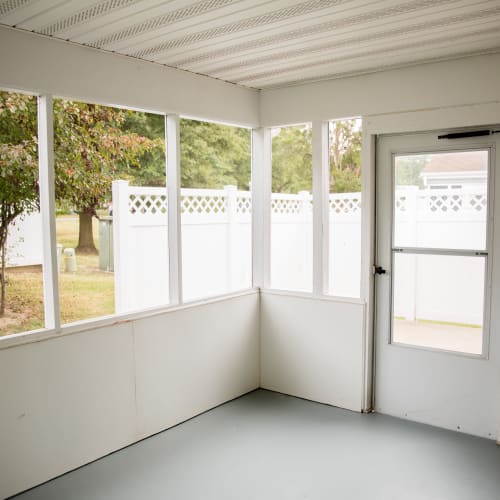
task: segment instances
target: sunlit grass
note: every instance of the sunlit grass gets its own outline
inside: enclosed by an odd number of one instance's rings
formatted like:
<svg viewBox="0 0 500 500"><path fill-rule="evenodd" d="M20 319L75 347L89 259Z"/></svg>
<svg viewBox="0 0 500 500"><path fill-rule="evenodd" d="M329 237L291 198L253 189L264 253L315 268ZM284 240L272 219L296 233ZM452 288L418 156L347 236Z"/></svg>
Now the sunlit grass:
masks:
<svg viewBox="0 0 500 500"><path fill-rule="evenodd" d="M7 298L7 308L5 317L0 320L0 335L4 335L43 328L44 322L43 289L41 268L37 268L33 266L23 271L19 271L7 272L7 286L6 290Z"/></svg>
<svg viewBox="0 0 500 500"><path fill-rule="evenodd" d="M98 255L77 255L77 273L70 273L60 272L59 277L61 320L63 324L113 314L114 310L114 274L100 271L98 267L99 259ZM43 288L41 266L31 266L27 268L15 268L7 272L7 309L5 317L0 319L0 336L43 328L44 324ZM63 216L57 218L56 226L57 240L65 248L70 247L75 248L78 240L78 216ZM94 219L94 240L98 248L98 221Z"/></svg>

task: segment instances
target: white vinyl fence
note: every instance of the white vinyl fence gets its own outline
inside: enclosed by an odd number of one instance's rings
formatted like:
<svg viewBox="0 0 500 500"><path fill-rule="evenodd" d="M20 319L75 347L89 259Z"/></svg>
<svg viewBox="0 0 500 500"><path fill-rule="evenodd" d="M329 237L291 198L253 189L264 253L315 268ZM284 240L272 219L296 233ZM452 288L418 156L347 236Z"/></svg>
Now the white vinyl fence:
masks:
<svg viewBox="0 0 500 500"><path fill-rule="evenodd" d="M219 190L203 189L181 189L183 288L185 301L251 287L251 192L238 191L234 185ZM168 301L167 217L167 189L131 186L125 181L115 181L113 185L115 298L117 311L127 311L164 304ZM312 199L310 193L302 192L297 195L276 193L272 195L272 252L273 256L272 277L273 286L285 289L308 289L312 280ZM334 285L331 289L338 295L359 296L361 207L359 193L331 195L331 252L335 259L334 265L330 266L330 280Z"/></svg>
<svg viewBox="0 0 500 500"><path fill-rule="evenodd" d="M247 287L251 285L251 194L231 186L221 190L183 189L181 195L184 291L187 300ZM124 311L166 303L168 299L167 223L167 197L165 188L132 187L125 181L116 181L113 186L116 300L117 310ZM395 261L395 315L411 320L417 318L471 324L481 324L483 295L482 278L483 258L456 258L400 255ZM400 246L429 246L467 248L481 248L485 241L486 193L480 188L418 190L410 187L398 190L396 198L396 235ZM271 206L272 236L272 287L309 290L312 280L312 201L310 193L302 192L296 195L273 193ZM359 297L361 237L361 193L330 194L330 294L349 297Z"/></svg>
<svg viewBox="0 0 500 500"><path fill-rule="evenodd" d="M199 189L181 189L181 202L183 283L184 300L190 300L251 287L252 282L251 227L251 192L237 190L235 186L227 186L221 190ZM128 311L168 303L168 273L167 194L165 188L131 186L125 181L114 181L113 186L113 234L114 240L115 302L117 312Z"/></svg>
<svg viewBox="0 0 500 500"><path fill-rule="evenodd" d="M459 257L399 254L395 256L394 270L395 274L394 307L394 315L409 320L420 319L477 325L482 324L482 317L484 294L484 259L480 257ZM416 187L398 188L396 199L395 230L395 246L430 248L481 249L485 248L486 236L487 196L485 187L481 186L420 190Z"/></svg>
<svg viewBox="0 0 500 500"><path fill-rule="evenodd" d="M7 245L7 266L12 267L38 265L41 265L43 261L42 248L42 224L41 215L38 211L17 217L13 224L9 225Z"/></svg>
<svg viewBox="0 0 500 500"><path fill-rule="evenodd" d="M181 204L184 296L186 300L223 293L251 286L251 193L228 186L221 190L181 189ZM127 181L114 181L113 186L113 226L116 311L121 312L167 304L169 297L167 214L168 210L166 189L130 186ZM411 320L416 318L479 325L482 321L484 259L479 257L452 257L396 254L394 263L395 283L395 315ZM396 196L395 233L397 246L483 249L486 239L487 196L484 188L476 186L457 189L419 189L415 187L399 188ZM271 223L272 287L310 291L312 280L312 201L310 193L302 192L296 195L273 193L271 203ZM361 217L361 193L356 193L330 194L330 239L329 294L347 297L358 297L360 287ZM30 214L19 220L9 231L9 266L41 264L41 223L39 214Z"/></svg>

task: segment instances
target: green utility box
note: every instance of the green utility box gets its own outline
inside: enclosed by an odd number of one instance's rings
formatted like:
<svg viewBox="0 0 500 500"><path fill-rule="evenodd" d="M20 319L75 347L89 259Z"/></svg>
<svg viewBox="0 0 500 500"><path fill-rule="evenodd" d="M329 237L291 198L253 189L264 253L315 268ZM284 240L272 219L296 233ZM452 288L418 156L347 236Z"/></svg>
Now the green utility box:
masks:
<svg viewBox="0 0 500 500"><path fill-rule="evenodd" d="M103 271L114 272L113 242L113 218L110 216L100 217L99 224L99 269Z"/></svg>

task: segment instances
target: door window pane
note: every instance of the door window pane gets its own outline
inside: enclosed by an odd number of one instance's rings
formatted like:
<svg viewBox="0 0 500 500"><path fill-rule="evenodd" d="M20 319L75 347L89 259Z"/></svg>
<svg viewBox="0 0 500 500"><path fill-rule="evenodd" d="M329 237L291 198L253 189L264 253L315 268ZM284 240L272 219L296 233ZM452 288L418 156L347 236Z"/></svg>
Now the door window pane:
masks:
<svg viewBox="0 0 500 500"><path fill-rule="evenodd" d="M272 129L272 182L271 215L271 288L311 292L312 288L312 148L312 133L310 124Z"/></svg>
<svg viewBox="0 0 500 500"><path fill-rule="evenodd" d="M44 328L44 320L42 221L39 209L38 167L37 122L37 97L17 93L0 91L0 207L0 257L1 261L0 274L0 285L5 295L0 300L0 336Z"/></svg>
<svg viewBox="0 0 500 500"><path fill-rule="evenodd" d="M485 257L438 255L429 255L405 253L395 253L393 265L393 342L477 354L482 352L485 275Z"/></svg>
<svg viewBox="0 0 500 500"><path fill-rule="evenodd" d="M185 119L181 119L181 211L183 300L188 301L244 289L252 287L252 243L251 220L251 134L249 129Z"/></svg>
<svg viewBox="0 0 500 500"><path fill-rule="evenodd" d="M361 261L361 120L356 118L329 122L330 175L329 204L329 284L328 293L335 296L356 298L360 296Z"/></svg>
<svg viewBox="0 0 500 500"><path fill-rule="evenodd" d="M395 156L394 245L399 247L472 249L482 250L486 249L488 193L488 150L408 155L399 155Z"/></svg>

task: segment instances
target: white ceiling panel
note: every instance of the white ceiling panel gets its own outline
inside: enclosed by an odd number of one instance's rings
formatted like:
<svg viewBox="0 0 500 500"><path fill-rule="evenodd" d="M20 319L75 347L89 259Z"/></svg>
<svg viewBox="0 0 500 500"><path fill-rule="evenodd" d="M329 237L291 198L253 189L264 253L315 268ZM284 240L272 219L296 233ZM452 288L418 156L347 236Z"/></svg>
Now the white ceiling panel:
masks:
<svg viewBox="0 0 500 500"><path fill-rule="evenodd" d="M182 68L188 67L192 70L221 77L221 72L226 73L232 69L240 69L268 64L287 64L293 60L297 60L304 57L312 59L328 52L331 56L332 52L354 50L362 44L378 44L383 53L385 43L392 44L397 37L418 36L423 39L427 39L437 34L449 33L450 35L464 33L468 33L472 30L476 30L480 33L482 29L486 30L496 27L500 24L500 6L473 13L460 13L455 15L437 16L431 21L419 19L411 22L402 22L386 26L383 31L377 26L367 26L363 29L353 30L341 27L329 36L323 35L306 39L307 43L298 42L294 40L264 45L241 50L238 56L227 52L223 55L189 60L187 62L180 60L169 63Z"/></svg>
<svg viewBox="0 0 500 500"><path fill-rule="evenodd" d="M391 54L401 44L405 45L413 39L412 50L420 43L425 48L441 45L447 41L453 41L460 40L462 36L467 42L471 39L478 40L486 37L497 36L500 40L500 33L497 26L500 21L500 9L486 23L475 22L469 18L460 24L460 30L455 26L441 22L426 23L400 28L395 28L384 33L376 32L371 32L354 36L345 36L341 39L323 41L319 43L312 44L306 49L299 46L290 47L285 51L265 53L252 58L235 59L227 60L220 64L201 68L194 66L197 71L209 74L219 78L237 81L241 80L241 75L253 71L257 66L259 72L276 70L286 74L295 65L311 66L324 59L335 61L348 60L354 60L359 57L359 53L368 55Z"/></svg>
<svg viewBox="0 0 500 500"><path fill-rule="evenodd" d="M120 54L147 60L254 88L271 88L318 80L488 52L500 51L500 0L174 0L0 0L0 24L6 25Z"/></svg>
<svg viewBox="0 0 500 500"><path fill-rule="evenodd" d="M242 82L239 84L249 86L258 85L259 87L268 89L289 86L290 77L293 77L293 84L298 84L329 79L341 78L361 74L393 69L443 60L467 57L471 49L478 53L484 54L492 51L485 47L490 44L479 41L472 43L451 43L445 47L434 48L427 50L423 47L421 51L421 58L408 63L408 54L413 49L394 51L394 54L385 54L381 56L358 57L353 61L345 60L310 68L285 75L281 74L273 74L266 77L262 77L257 81ZM358 70L361 64L367 69ZM494 52L499 52L495 48Z"/></svg>

